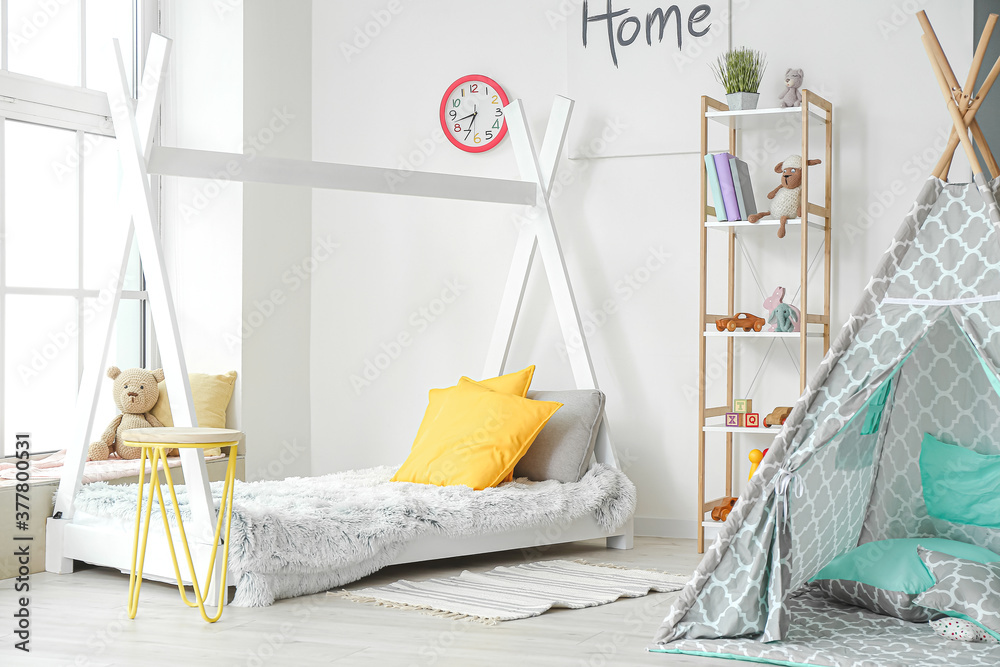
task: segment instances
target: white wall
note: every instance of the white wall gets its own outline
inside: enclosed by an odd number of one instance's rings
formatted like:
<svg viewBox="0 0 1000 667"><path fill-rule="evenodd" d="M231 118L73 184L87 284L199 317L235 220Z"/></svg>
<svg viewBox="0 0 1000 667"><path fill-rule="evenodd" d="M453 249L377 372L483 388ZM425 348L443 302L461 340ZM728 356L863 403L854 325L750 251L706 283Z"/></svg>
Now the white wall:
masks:
<svg viewBox="0 0 1000 667"><path fill-rule="evenodd" d="M163 178L163 235L185 352L191 372L239 371L239 378L228 416L229 426L246 431L246 469L248 480L307 474L310 470L309 337L310 310L308 280L301 281L295 273L311 266L311 195L310 190L234 182L222 173L215 180ZM270 0L203 2L192 0L172 0L163 6L163 32L174 40L163 134L165 145L278 157L311 157L311 3Z"/></svg>
<svg viewBox="0 0 1000 667"><path fill-rule="evenodd" d="M240 385L242 381L242 347L238 338L242 316L242 185L223 180L163 178L161 203L164 250L189 372L220 373L235 369L240 376L228 419L230 427L240 428ZM185 0L168 0L161 5L161 31L173 41L163 113L161 136L163 145L221 151L242 152L243 59L227 55L243 53L243 12L241 6Z"/></svg>
<svg viewBox="0 0 1000 667"><path fill-rule="evenodd" d="M480 371L515 239L512 207L316 191L313 212L313 239L331 237L342 245L332 266L312 281L313 474L403 461L426 404L426 391ZM680 155L563 161L567 182L554 199L555 215L584 318L595 323L589 338L627 472L639 487L639 528L649 532L692 534L696 488L696 368L698 155ZM408 161L425 170L502 177L517 176L509 141L485 155L462 154L441 139L436 111L443 91L458 76L480 71L524 101L538 142L554 94L566 94L566 48L575 48L577 26L568 26L575 42L568 45L559 2L518 0L503 4L453 1L425 4L368 0L313 5L313 159L401 167ZM785 67L804 67L807 85L836 104L834 190L834 335L841 326L937 155L949 121L920 45L918 23L910 15L919 6L928 11L961 79L971 58L971 2L913 1L904 15L898 2L785 3L774 0L747 0L734 6L733 41L765 49L771 63L762 88L761 106L776 106ZM509 368L536 363L535 388L571 387L570 371L558 348L559 332L540 271L534 271ZM798 284L798 232L781 241L764 232L746 240L768 294L777 283L794 292ZM759 408L792 403L799 389L787 354L779 349L753 395ZM799 148L798 140L777 136L775 146L748 139L742 150L756 150L760 167L754 175L759 200L774 184L773 164ZM461 297L427 325L419 310L430 306L450 279L462 285ZM745 267L739 268L742 308L761 313L760 300ZM750 347L738 374L739 391L748 389L764 348ZM712 244L716 259L714 296L724 288L724 235ZM671 259L636 290L627 285L647 275L641 267L662 251ZM705 66L705 94L723 95ZM351 384L378 360L388 367L369 370L370 385ZM413 343L397 351L390 341L409 332ZM739 456L767 442L746 439ZM721 444L710 450L710 470L723 451ZM710 488L721 489L721 473Z"/></svg>
<svg viewBox="0 0 1000 667"><path fill-rule="evenodd" d="M413 199L176 179L164 179L165 240L189 364L193 371L240 370L242 388L234 399L234 423L251 433L248 472L252 478L316 473L403 460L425 405L427 390L480 371L515 237L516 207ZM509 142L482 156L459 153L440 136L436 107L447 84L461 75L481 71L524 100L538 142L553 94L566 94L567 36L562 2L517 0L498 13L493 3L448 1L430 7L403 0L344 3L201 3L173 0L164 5L165 31L176 40L164 135L168 144L379 165L514 178ZM696 425L694 415L698 156L678 155L565 161L553 205L560 232L626 468L640 488L640 529L683 534L693 529ZM920 47L918 24L909 16L918 5L927 9L962 79L971 49L971 2L850 2L822 5L735 0L733 43L759 46L770 55L761 104L774 104L785 66L805 67L807 85L836 103L834 322L842 323L936 155L948 123ZM572 384L545 284L535 271L509 365L538 364L535 387L561 388ZM778 283L796 289L799 269L784 256L798 238L794 231L782 242L762 233L746 239L766 292ZM760 409L793 400L796 380L786 353L779 349L751 394ZM799 147L786 135L773 146L747 136L741 152L755 155L758 198L772 186L770 166ZM749 343L738 375L739 392L748 391L765 348ZM745 266L740 266L741 308L760 313L760 298ZM441 292L457 288L458 300L439 311ZM722 263L723 236L713 241L713 259ZM706 68L704 91L722 97ZM413 343L398 350L393 341L408 333ZM621 123L609 117L608 136L612 141ZM761 442L747 438L740 455Z"/></svg>
<svg viewBox="0 0 1000 667"><path fill-rule="evenodd" d="M406 455L426 403L427 390L480 372L514 243L515 207L320 191L313 194L313 241L329 238L340 244L334 259L311 277L312 474L378 464L398 464ZM594 324L589 340L626 470L639 487L639 528L649 532L692 534L696 488L696 369L698 156L680 155L563 161L566 183L554 199L554 211L582 312ZM566 24L552 21L562 11L557 0L512 0L503 4L452 0L423 4L407 1L366 0L352 3L315 3L313 10L313 159L404 167L408 161L425 170L502 177L517 177L509 141L483 156L460 153L441 138L436 110L446 86L461 75L478 72L491 76L524 101L538 142L554 95L566 93ZM927 9L962 79L971 53L971 1L801 3L747 0L734 3L733 40L765 49L771 63L762 90L762 105L775 105L785 67L804 67L807 87L818 90L836 104L834 195L834 321L838 330L929 169L946 116L920 46L918 22L893 7L911 4ZM535 388L571 387L570 371L558 348L559 332L540 271L534 272L509 368L537 363ZM747 241L769 294L774 284L797 288L797 231L781 242L764 232ZM798 382L780 349L756 398L758 407L794 401ZM763 168L754 174L759 200L773 185L772 164L798 149L796 141L781 139L758 157ZM461 296L431 321L419 312L432 307L449 281L458 281ZM760 313L760 300L745 268L740 269L742 308ZM746 391L762 349L749 348L737 382ZM658 253L670 254L666 265L647 274L643 268ZM386 368L369 370L370 385L351 385L376 360ZM705 93L723 95L705 66ZM721 234L712 254L724 276ZM409 333L413 343L398 350L390 341ZM858 211L883 208L869 224ZM747 439L740 454L766 443ZM709 455L717 463L721 445ZM758 147L748 139L744 152Z"/></svg>
<svg viewBox="0 0 1000 667"><path fill-rule="evenodd" d="M310 309L308 277L315 254L311 247L311 190L247 182L243 188L243 325L242 334L244 379L242 401L243 424L247 437L247 476L249 480L307 475L310 471L310 370L309 353ZM255 0L244 5L244 65L243 126L245 134L244 152L252 156L309 159L311 155L311 3L303 1Z"/></svg>

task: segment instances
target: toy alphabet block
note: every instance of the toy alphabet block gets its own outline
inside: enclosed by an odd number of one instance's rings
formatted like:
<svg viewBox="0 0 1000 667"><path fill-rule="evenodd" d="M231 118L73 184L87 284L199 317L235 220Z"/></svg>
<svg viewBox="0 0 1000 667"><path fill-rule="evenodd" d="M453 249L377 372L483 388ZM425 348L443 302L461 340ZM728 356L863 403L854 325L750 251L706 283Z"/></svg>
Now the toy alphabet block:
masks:
<svg viewBox="0 0 1000 667"><path fill-rule="evenodd" d="M744 426L750 428L758 428L760 425L760 419L758 413L746 413L744 422L745 420Z"/></svg>
<svg viewBox="0 0 1000 667"><path fill-rule="evenodd" d="M748 413L752 412L752 399L735 399L733 408L734 412L739 413Z"/></svg>
<svg viewBox="0 0 1000 667"><path fill-rule="evenodd" d="M732 413L725 413L725 426L728 428L741 427L743 424L743 416L741 413Z"/></svg>

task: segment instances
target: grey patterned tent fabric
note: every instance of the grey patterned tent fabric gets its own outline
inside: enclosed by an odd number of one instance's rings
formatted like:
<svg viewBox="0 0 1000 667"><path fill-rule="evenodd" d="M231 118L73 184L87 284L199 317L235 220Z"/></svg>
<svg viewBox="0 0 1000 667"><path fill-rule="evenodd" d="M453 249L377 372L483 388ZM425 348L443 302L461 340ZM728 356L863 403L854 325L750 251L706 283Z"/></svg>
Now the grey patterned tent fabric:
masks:
<svg viewBox="0 0 1000 667"><path fill-rule="evenodd" d="M1000 399L986 372L1000 369L1000 217L996 203L997 183L948 184L932 176L926 183L869 282L860 301L807 386L726 523L654 638L657 648L667 649L704 639L746 637L769 643L784 639L795 622L789 598L833 558L867 541L891 538L937 536L972 542L1000 553L1000 530L952 524L929 517L923 504L918 458L923 432L982 453L1000 454L1000 442L991 436L1000 429ZM885 404L875 428L865 426L868 410L878 410L871 398L881 389Z"/></svg>

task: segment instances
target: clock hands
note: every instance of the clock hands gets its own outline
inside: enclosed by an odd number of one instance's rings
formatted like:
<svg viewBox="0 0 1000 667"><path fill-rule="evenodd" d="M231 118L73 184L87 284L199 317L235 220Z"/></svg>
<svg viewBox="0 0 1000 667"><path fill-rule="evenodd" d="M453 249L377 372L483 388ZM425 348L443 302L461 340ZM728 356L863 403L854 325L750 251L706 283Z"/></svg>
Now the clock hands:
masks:
<svg viewBox="0 0 1000 667"><path fill-rule="evenodd" d="M474 128L475 119L478 114L477 105L474 105L474 112L471 119L469 128L466 132L465 139L467 140L469 136L472 132Z"/></svg>

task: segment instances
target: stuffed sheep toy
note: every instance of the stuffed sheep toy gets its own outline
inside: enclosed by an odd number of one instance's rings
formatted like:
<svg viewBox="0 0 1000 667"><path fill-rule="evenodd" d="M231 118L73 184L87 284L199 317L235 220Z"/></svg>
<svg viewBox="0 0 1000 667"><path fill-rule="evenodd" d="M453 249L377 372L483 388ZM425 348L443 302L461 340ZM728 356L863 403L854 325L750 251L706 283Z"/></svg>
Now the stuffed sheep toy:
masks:
<svg viewBox="0 0 1000 667"><path fill-rule="evenodd" d="M792 155L776 165L774 171L781 175L781 184L767 195L768 199L773 200L769 210L750 215L748 221L753 224L768 215L772 215L779 218L780 222L777 237L784 238L786 223L789 218L801 218L801 192L802 170L802 156ZM821 159L810 159L807 166L812 166L820 163Z"/></svg>
<svg viewBox="0 0 1000 667"><path fill-rule="evenodd" d="M123 459L139 459L141 452L140 448L123 445L121 437L122 432L132 429L164 426L150 412L159 398L158 382L163 380L164 376L162 369L150 371L140 368L134 368L123 371L112 365L107 372L108 377L114 381L113 388L114 401L121 413L111 421L99 440L89 446L89 460L104 461L114 454ZM173 450L172 455L178 450Z"/></svg>

